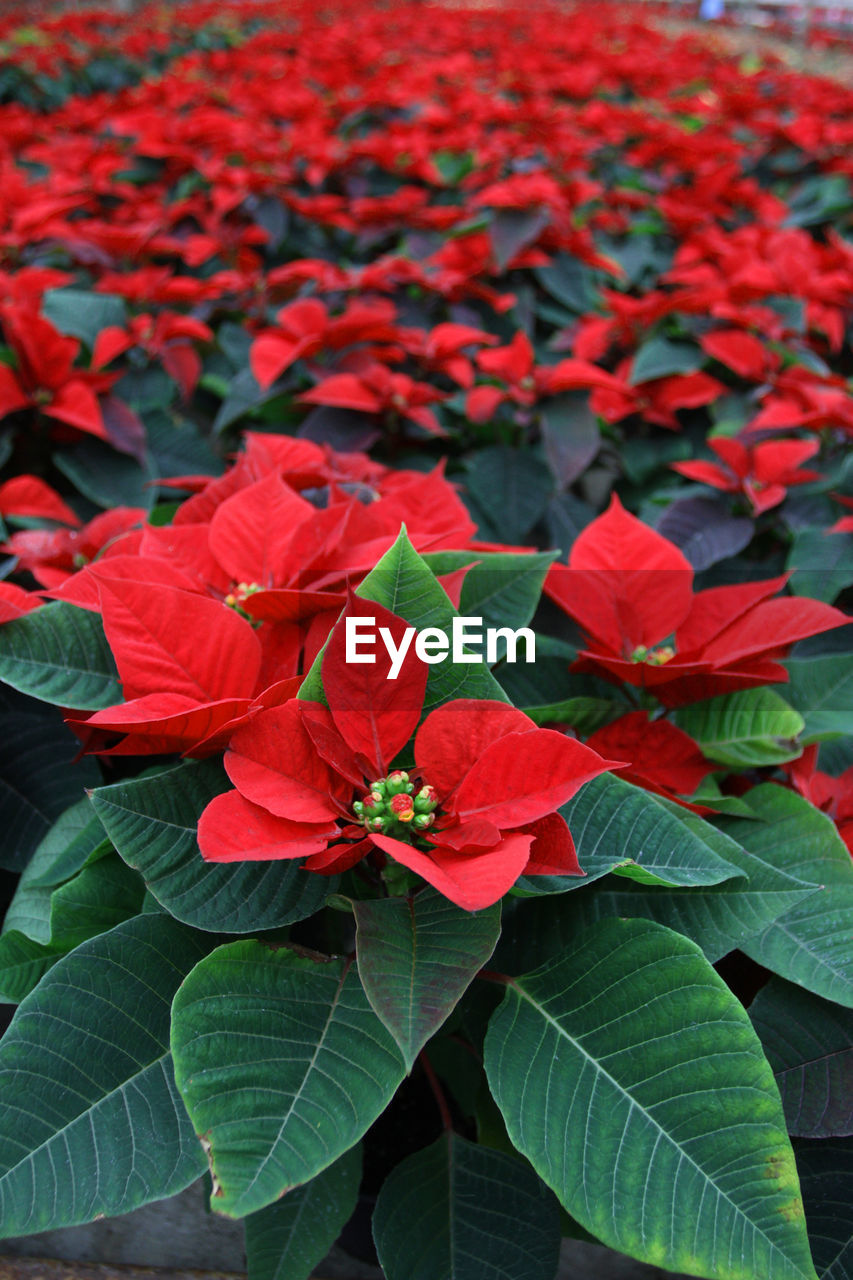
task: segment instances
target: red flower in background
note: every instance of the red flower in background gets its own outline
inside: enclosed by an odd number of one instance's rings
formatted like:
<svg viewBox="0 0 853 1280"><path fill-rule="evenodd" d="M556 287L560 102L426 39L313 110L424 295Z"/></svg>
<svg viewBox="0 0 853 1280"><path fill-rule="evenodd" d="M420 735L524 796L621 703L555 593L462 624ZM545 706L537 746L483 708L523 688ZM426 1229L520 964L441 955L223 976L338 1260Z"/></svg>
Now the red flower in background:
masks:
<svg viewBox="0 0 853 1280"><path fill-rule="evenodd" d="M716 766L705 759L696 743L679 727L664 719L651 720L646 711L635 711L622 716L593 733L587 740L587 745L600 754L629 762L620 771L620 777L654 793L676 800L693 794L706 776L714 771Z"/></svg>
<svg viewBox="0 0 853 1280"><path fill-rule="evenodd" d="M717 436L708 438L707 443L721 461L722 465L700 460L671 463L671 468L687 478L708 484L725 492L742 494L749 500L754 515L758 515L782 502L786 496L787 488L820 478L820 473L809 469L801 470L799 465L819 452L820 441L770 441L750 446L737 439Z"/></svg>
<svg viewBox="0 0 853 1280"><path fill-rule="evenodd" d="M623 384L610 373L584 360L567 359L551 366L536 366L533 348L529 339L523 332L518 332L507 346L499 347L477 353L476 362L481 373L498 378L504 382L504 387L481 385L473 388L467 395L466 413L473 422L489 422L502 402L510 401L522 407L531 407L541 398L572 390L587 390L595 388L620 392Z"/></svg>
<svg viewBox="0 0 853 1280"><path fill-rule="evenodd" d="M0 418L24 408L37 409L46 416L69 426L104 439L109 439L97 393L108 391L117 377L74 368L74 362L82 346L77 339L60 334L48 320L26 308L5 307L0 315L6 339L16 358L15 369L0 363Z"/></svg>
<svg viewBox="0 0 853 1280"><path fill-rule="evenodd" d="M801 757L783 767L796 791L833 820L844 843L853 857L853 765L838 776L830 775L817 769L819 743L805 748Z"/></svg>
<svg viewBox="0 0 853 1280"><path fill-rule="evenodd" d="M672 707L744 688L787 680L787 671L778 661L796 641L846 623L850 620L831 606L802 597L771 598L786 584L787 574L775 579L693 592L693 569L678 547L625 511L615 494L607 512L588 525L573 544L568 565L553 565L544 584L547 594L581 625L586 640L572 669L649 689L664 705Z"/></svg>
<svg viewBox="0 0 853 1280"><path fill-rule="evenodd" d="M199 821L199 843L204 857L215 862L307 857L306 869L327 873L343 870L365 857L391 856L465 910L478 910L500 899L522 874L580 874L568 827L556 811L587 781L612 766L593 751L555 731L537 728L522 712L499 702L458 700L431 711L414 735L414 774L392 769L394 759L405 747L421 718L428 670L410 647L396 681L387 680L390 662L379 655L370 667L346 663L343 618L332 633L321 668L328 705L294 700L260 714L233 735L224 765L236 789L212 800ZM372 617L400 644L407 623L375 603L351 595L344 616Z"/></svg>

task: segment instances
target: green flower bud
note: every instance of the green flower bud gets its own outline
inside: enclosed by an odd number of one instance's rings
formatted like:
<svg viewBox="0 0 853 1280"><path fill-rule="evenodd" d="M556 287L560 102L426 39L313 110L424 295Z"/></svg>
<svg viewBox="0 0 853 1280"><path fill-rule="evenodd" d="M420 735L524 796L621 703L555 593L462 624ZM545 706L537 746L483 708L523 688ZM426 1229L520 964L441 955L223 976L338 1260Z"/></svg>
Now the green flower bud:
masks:
<svg viewBox="0 0 853 1280"><path fill-rule="evenodd" d="M430 785L425 785L418 792L414 799L414 809L417 814L430 814L438 807L438 797L435 789Z"/></svg>
<svg viewBox="0 0 853 1280"><path fill-rule="evenodd" d="M416 813L411 821L412 828L419 831L427 830L434 823L435 819L434 813Z"/></svg>
<svg viewBox="0 0 853 1280"><path fill-rule="evenodd" d="M386 781L386 791L389 796L393 796L403 793L411 793L414 789L413 785L409 781L409 775L403 771L395 771L390 774Z"/></svg>

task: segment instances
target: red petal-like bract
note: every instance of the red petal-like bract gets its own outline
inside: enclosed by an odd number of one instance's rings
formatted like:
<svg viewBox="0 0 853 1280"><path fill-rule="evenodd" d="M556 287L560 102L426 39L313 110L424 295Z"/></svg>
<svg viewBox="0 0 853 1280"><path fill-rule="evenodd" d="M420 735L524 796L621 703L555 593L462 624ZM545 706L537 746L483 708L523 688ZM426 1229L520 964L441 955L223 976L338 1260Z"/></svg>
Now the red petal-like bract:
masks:
<svg viewBox="0 0 853 1280"><path fill-rule="evenodd" d="M378 777L384 775L393 759L409 740L421 716L429 668L417 657L412 639L397 677L390 680L391 658L379 635L379 628L386 628L398 648L408 627L406 621L379 605L350 593L346 606L330 637L322 665L323 688L335 724L350 749L368 761ZM374 620L375 644L372 651L376 661L364 663L348 662L346 652L346 618L370 618ZM365 645L359 650L363 655L367 649Z"/></svg>
<svg viewBox="0 0 853 1280"><path fill-rule="evenodd" d="M146 584L98 576L105 632L116 661L126 699L167 690L202 703L230 697L252 697L260 666L262 649L250 625L222 603L189 592L164 586L153 589Z"/></svg>
<svg viewBox="0 0 853 1280"><path fill-rule="evenodd" d="M304 823L273 816L263 808L248 801L236 789L214 797L200 816L198 826L198 844L204 860L215 862L235 862L295 859L324 851L337 829L334 823Z"/></svg>
<svg viewBox="0 0 853 1280"><path fill-rule="evenodd" d="M295 698L283 705L261 712L247 725L234 734L225 757L225 768L232 782L243 796L275 815L302 822L321 822L336 818L352 797L353 785L338 775L335 769L321 758L303 719L302 704Z"/></svg>
<svg viewBox="0 0 853 1280"><path fill-rule="evenodd" d="M551 568L546 583L547 594L576 618L585 631L621 656L630 656L625 650L629 641L631 650L641 645L651 646L669 637L686 618L691 606L693 570L681 551L665 538L626 512L614 494L607 512L585 528L573 544L568 567L558 565Z"/></svg>
<svg viewBox="0 0 853 1280"><path fill-rule="evenodd" d="M428 715L419 729L415 741L415 761L425 781L434 786L443 801L449 797L491 743L510 733L525 733L535 728L534 722L521 711L508 704L489 700L459 699L437 708Z"/></svg>
<svg viewBox="0 0 853 1280"><path fill-rule="evenodd" d="M77 515L47 483L33 475L20 475L9 480L0 486L0 514L5 515L44 518L75 527L82 523Z"/></svg>
<svg viewBox="0 0 853 1280"><path fill-rule="evenodd" d="M528 824L558 809L586 782L613 766L594 751L554 730L535 728L527 733L510 733L488 746L461 783L452 800L452 811L462 822L483 817L503 830Z"/></svg>
<svg viewBox="0 0 853 1280"><path fill-rule="evenodd" d="M498 846L483 852L462 852L438 845L426 852L385 836L371 835L372 842L400 863L421 876L440 893L465 911L477 911L492 905L505 895L524 871L534 837L528 834L511 833L504 837Z"/></svg>

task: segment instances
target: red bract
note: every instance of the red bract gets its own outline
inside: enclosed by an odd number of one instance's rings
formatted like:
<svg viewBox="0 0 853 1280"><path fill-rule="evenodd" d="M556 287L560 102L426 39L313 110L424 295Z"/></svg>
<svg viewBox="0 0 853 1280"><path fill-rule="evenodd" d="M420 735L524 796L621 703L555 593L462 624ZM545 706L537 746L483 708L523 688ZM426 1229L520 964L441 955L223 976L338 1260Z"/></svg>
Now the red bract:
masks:
<svg viewBox="0 0 853 1280"><path fill-rule="evenodd" d="M693 794L707 775L716 768L705 759L696 743L681 729L664 719L651 720L645 710L628 713L593 733L587 740L587 745L602 754L628 761L620 772L620 777L653 792L676 800Z"/></svg>
<svg viewBox="0 0 853 1280"><path fill-rule="evenodd" d="M568 565L553 565L546 580L546 593L582 626L586 642L572 668L648 689L666 706L675 706L748 687L788 680L787 673L778 661L796 641L849 622L841 612L820 602L801 597L772 598L785 585L787 575L772 580L712 588L693 593L693 568L676 546L624 510L615 494L607 512L588 525L573 544Z"/></svg>
<svg viewBox="0 0 853 1280"><path fill-rule="evenodd" d="M580 874L570 834L556 810L585 782L612 766L589 748L554 731L537 728L525 714L499 702L456 700L430 712L414 736L415 780L390 766L406 745L421 716L428 669L409 648L398 678L389 681L390 660L380 651L372 666L345 662L345 618L373 617L399 647L407 624L374 602L352 597L328 644L322 670L329 706L296 700L262 713L234 734L224 762L235 789L213 800L199 820L199 843L204 857L215 862L307 857L306 869L330 873L348 868L365 856L381 865L383 854L410 869L463 909L480 910L501 898L522 874Z"/></svg>
<svg viewBox="0 0 853 1280"><path fill-rule="evenodd" d="M806 748L800 758L784 767L795 790L832 819L838 830L839 835L853 857L853 765L837 777L816 769L819 746L815 744Z"/></svg>
<svg viewBox="0 0 853 1280"><path fill-rule="evenodd" d="M0 417L25 408L37 409L47 417L104 439L108 437L97 393L108 390L115 380L114 376L79 370L73 367L81 345L77 339L60 334L46 319L25 308L6 307L0 315L5 336L16 357L16 369L0 364Z"/></svg>
<svg viewBox="0 0 853 1280"><path fill-rule="evenodd" d="M622 383L604 370L584 360L568 359L551 366L536 366L532 345L526 335L519 331L509 345L478 353L476 360L480 372L501 379L506 386L477 386L469 392L466 402L466 412L471 421L488 422L502 403L508 400L522 407L532 406L541 398L572 390L602 389L620 392Z"/></svg>
<svg viewBox="0 0 853 1280"><path fill-rule="evenodd" d="M425 406L445 398L443 394L427 384L415 381L406 374L392 372L383 365L374 364L360 374L338 373L330 375L310 391L302 394L298 399L303 403L344 408L394 419L411 420L432 435L444 435L445 431L432 411Z"/></svg>
<svg viewBox="0 0 853 1280"><path fill-rule="evenodd" d="M107 327L98 334L93 353L93 364L100 369L131 348L137 347L161 362L164 369L179 385L185 399L192 394L201 373L201 360L192 342L212 342L214 335L207 325L191 317L165 311L155 317L149 314L142 314L133 318L126 330L116 327Z"/></svg>
<svg viewBox="0 0 853 1280"><path fill-rule="evenodd" d="M74 527L80 525L81 521L74 511L67 505L58 493L38 477L30 475L20 475L0 485L0 515L12 517L16 516L46 519Z"/></svg>
<svg viewBox="0 0 853 1280"><path fill-rule="evenodd" d="M812 470L800 470L800 464L816 454L820 447L820 441L771 441L749 446L737 439L717 435L708 439L707 444L721 460L723 466L701 460L672 463L672 468L687 478L708 484L725 492L741 493L749 500L754 515L758 515L782 502L789 487L820 478L820 473Z"/></svg>

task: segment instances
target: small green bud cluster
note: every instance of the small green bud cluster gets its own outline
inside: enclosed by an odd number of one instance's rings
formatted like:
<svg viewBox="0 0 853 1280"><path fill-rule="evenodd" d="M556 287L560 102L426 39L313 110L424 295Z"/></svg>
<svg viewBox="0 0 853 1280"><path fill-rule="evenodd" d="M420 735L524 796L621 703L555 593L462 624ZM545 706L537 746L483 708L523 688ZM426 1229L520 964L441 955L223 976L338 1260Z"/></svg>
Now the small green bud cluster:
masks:
<svg viewBox="0 0 853 1280"><path fill-rule="evenodd" d="M372 783L366 798L353 804L353 811L368 832L390 835L411 844L413 833L421 833L429 829L434 823L438 799L434 788L426 784L417 790L406 772L398 770Z"/></svg>
<svg viewBox="0 0 853 1280"><path fill-rule="evenodd" d="M263 589L261 585L256 583L239 582L224 599L224 603L242 617L248 621L256 628L261 625L261 619L256 619L241 606L245 600Z"/></svg>

